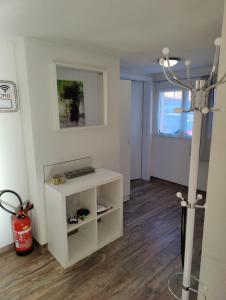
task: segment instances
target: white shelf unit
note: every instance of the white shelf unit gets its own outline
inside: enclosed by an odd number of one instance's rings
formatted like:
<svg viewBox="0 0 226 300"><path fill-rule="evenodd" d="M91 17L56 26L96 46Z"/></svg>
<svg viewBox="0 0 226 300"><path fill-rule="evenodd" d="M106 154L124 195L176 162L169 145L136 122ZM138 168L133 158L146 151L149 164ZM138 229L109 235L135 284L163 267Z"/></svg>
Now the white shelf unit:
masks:
<svg viewBox="0 0 226 300"><path fill-rule="evenodd" d="M122 174L105 169L96 169L95 173L68 180L63 185L53 185L49 183L45 183L46 212L47 218L47 229L48 249L64 268L69 267L77 262L123 235L123 199ZM86 208L91 212L84 221L79 220L77 224L67 224L68 215L75 214L79 208ZM107 211L97 215L97 202L103 202L108 204L111 208Z"/></svg>

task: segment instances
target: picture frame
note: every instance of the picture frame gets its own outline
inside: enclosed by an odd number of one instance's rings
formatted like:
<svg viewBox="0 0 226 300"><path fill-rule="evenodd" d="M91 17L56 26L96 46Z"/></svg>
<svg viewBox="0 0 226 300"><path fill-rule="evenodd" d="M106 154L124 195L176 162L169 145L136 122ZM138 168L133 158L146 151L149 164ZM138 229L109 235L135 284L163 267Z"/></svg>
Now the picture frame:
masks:
<svg viewBox="0 0 226 300"><path fill-rule="evenodd" d="M105 69L87 66L84 66L59 62L51 62L52 80L52 92L53 90L52 99L53 116L54 126L54 130L74 130L90 128L96 128L103 127L107 126L107 73ZM91 89L91 85L89 86L82 77L78 79L68 80L68 78L64 79L59 78L59 74L58 70L62 69L69 70L70 73L74 71L82 73L93 74L98 74L102 76L102 81L101 88L98 92L100 96L100 107L95 110L99 110L100 116L99 122L92 122L92 111L95 107L90 107L84 104L92 102L93 105L93 99L91 99L93 92ZM63 97L59 93L59 81L65 81L64 83L60 82L66 86L71 86L80 85L80 94L82 94L78 100L75 99L80 106L77 110L71 105L72 101L67 99ZM71 111L62 118L62 114L64 109L71 109ZM73 110L76 110L77 116L72 116ZM67 94L68 92L66 88L64 91L64 97L65 95L65 90ZM59 105L59 101L61 101L61 106Z"/></svg>

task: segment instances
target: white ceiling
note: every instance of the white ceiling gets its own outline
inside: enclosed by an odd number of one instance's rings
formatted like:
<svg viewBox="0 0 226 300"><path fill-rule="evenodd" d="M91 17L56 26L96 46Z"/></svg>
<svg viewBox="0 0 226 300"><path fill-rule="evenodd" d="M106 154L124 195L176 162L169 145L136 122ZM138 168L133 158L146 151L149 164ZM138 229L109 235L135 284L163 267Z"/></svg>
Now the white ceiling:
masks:
<svg viewBox="0 0 226 300"><path fill-rule="evenodd" d="M122 69L145 74L161 71L156 61L161 54L161 49L165 46L169 46L172 50L172 55L181 57L183 59L191 58L195 67L211 64L214 49L213 44L214 39L221 34L222 17L224 0L0 0L0 35L23 36L50 39L83 41L105 49L120 56ZM182 67L181 63L178 68Z"/></svg>

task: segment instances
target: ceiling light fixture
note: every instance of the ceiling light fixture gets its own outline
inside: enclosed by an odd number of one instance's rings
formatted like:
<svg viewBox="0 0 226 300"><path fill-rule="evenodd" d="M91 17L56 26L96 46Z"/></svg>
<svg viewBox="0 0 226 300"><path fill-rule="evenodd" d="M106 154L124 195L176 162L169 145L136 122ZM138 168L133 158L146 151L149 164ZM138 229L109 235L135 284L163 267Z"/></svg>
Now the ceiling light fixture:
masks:
<svg viewBox="0 0 226 300"><path fill-rule="evenodd" d="M169 57L169 61L170 67L172 67L176 65L180 60L180 58L176 57ZM158 60L159 63L162 67L164 64L164 67L168 67L168 63L166 59L162 58Z"/></svg>

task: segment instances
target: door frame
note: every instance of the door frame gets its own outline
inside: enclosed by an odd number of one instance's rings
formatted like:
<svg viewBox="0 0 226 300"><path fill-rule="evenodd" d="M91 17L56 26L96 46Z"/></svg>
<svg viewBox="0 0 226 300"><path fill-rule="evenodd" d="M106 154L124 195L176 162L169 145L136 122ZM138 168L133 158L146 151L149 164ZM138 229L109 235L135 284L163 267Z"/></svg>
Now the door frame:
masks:
<svg viewBox="0 0 226 300"><path fill-rule="evenodd" d="M130 167L131 172L130 175L130 180L142 179L142 175L143 163L142 165L143 157L143 129L144 99L144 82L136 80L131 80L131 104L130 125L131 129L130 140L131 140L130 145L130 162L135 161L133 166ZM136 124L133 125L133 119L136 119ZM139 114L135 116L134 113Z"/></svg>
<svg viewBox="0 0 226 300"><path fill-rule="evenodd" d="M142 155L141 162L141 173L142 179L150 181L151 171L151 153L152 131L152 123L153 101L153 82L152 77L133 74L122 72L121 71L120 79L123 80L139 81L143 81L143 100L142 123L142 150L141 157Z"/></svg>

